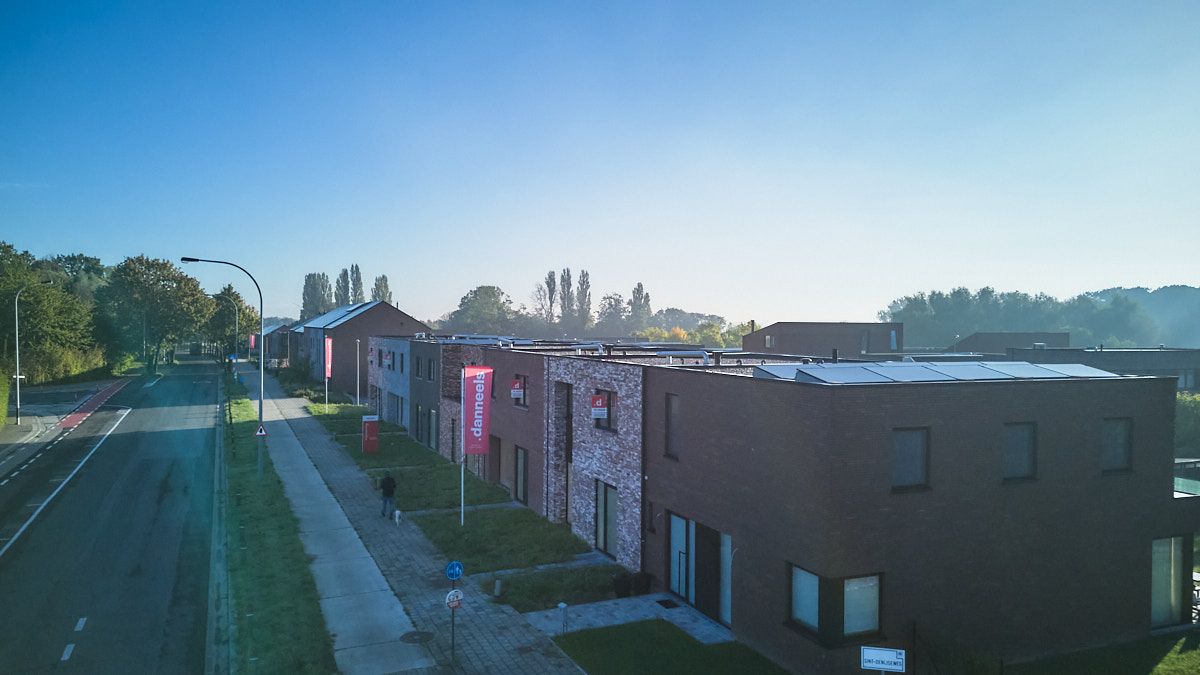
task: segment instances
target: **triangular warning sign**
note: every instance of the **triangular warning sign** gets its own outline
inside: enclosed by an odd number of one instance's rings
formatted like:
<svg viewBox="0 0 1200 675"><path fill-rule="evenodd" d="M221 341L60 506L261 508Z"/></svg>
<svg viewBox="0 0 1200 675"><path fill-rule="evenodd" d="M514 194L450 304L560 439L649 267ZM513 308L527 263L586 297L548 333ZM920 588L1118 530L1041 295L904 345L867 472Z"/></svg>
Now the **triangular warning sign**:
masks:
<svg viewBox="0 0 1200 675"><path fill-rule="evenodd" d="M255 436L259 437L263 437L268 436L264 426L260 424L255 434Z"/></svg>

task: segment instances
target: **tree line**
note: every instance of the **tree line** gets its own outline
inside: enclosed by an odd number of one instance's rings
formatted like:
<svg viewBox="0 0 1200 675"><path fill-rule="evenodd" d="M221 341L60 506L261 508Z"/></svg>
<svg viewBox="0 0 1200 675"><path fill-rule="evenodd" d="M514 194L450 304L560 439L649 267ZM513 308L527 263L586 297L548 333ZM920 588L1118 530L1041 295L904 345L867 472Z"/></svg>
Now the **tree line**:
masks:
<svg viewBox="0 0 1200 675"><path fill-rule="evenodd" d="M105 266L98 258L84 254L57 255L40 258L0 240L0 297L13 300L19 291L21 369L30 384L67 378L92 371L118 371L141 359L151 371L175 345L185 340L203 340L241 349L251 332L258 332L258 314L230 285L214 296L207 295L197 281L170 261L142 256L128 257L117 265ZM6 373L14 373L16 353L13 306L8 304L9 311L0 311L0 360ZM239 335L232 333L234 312L238 315Z"/></svg>
<svg viewBox="0 0 1200 675"><path fill-rule="evenodd" d="M343 268L338 275L335 283L331 284L328 276L325 272L306 273L303 284L300 321L304 321L321 315L337 307L366 302L361 271L357 264L353 264L348 268ZM391 304L393 300L387 274L376 276L371 291L371 301L380 301Z"/></svg>
<svg viewBox="0 0 1200 675"><path fill-rule="evenodd" d="M742 335L749 331L749 323L732 324L719 315L689 312L676 308L653 311L649 292L640 281L631 289L628 299L618 292L604 293L594 311L591 278L588 270L580 270L577 277L569 267L549 271L537 282L531 295L531 306L515 305L511 297L496 285L477 286L461 298L457 309L430 323L436 329L447 332L493 334L552 339L597 338L631 338L652 341L675 341L717 347L740 347Z"/></svg>

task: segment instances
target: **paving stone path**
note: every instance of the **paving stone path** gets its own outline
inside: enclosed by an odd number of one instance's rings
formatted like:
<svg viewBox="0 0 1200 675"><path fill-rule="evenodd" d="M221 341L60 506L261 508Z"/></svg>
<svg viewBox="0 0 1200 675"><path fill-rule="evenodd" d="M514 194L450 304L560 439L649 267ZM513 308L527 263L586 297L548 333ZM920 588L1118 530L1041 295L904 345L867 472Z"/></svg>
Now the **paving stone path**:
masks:
<svg viewBox="0 0 1200 675"><path fill-rule="evenodd" d="M320 423L307 412L305 399L287 398L274 378L267 378L267 392L298 439L403 606L416 630L432 634L426 645L439 666L422 672L495 673L582 673L546 634L536 629L510 606L491 603L475 583L461 585L465 595L464 607L456 612L456 658L451 662L450 645L451 614L444 604L449 585L443 573L447 561L408 518L398 525L379 515L379 498L369 478L341 448Z"/></svg>

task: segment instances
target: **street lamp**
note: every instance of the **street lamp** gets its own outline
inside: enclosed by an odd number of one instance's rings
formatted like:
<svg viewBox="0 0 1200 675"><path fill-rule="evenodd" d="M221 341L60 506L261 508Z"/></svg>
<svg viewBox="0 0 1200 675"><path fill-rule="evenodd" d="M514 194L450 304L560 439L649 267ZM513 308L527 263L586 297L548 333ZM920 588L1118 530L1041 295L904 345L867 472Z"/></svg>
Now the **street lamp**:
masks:
<svg viewBox="0 0 1200 675"><path fill-rule="evenodd" d="M232 262L191 257L181 257L181 263L202 262L227 265L232 266L240 270L248 276L254 284L258 293L260 302L260 337L263 329L263 298L260 287L254 277L244 268ZM263 427L263 404L265 396L265 349L260 339L260 393L258 405L258 418L259 428ZM263 472L263 437L256 435L258 448L257 465L257 478L261 481Z"/></svg>
<svg viewBox="0 0 1200 675"><path fill-rule="evenodd" d="M356 366L356 405L361 405L360 396L360 377L359 370L360 348L360 339L356 339L356 358L355 362Z"/></svg>
<svg viewBox="0 0 1200 675"><path fill-rule="evenodd" d="M16 358L14 379L16 383L15 396L15 425L20 425L20 386L21 380L24 376L20 373L20 351L19 328L19 299L22 292L28 288L28 284L19 289L14 298L15 359ZM39 282L44 285L52 283L48 280Z"/></svg>

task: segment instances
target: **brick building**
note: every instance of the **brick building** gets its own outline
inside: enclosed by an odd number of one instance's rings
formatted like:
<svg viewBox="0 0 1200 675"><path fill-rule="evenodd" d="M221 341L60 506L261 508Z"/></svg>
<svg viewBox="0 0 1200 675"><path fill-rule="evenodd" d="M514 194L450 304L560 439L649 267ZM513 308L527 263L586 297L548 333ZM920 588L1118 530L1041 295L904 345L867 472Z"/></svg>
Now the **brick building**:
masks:
<svg viewBox="0 0 1200 675"><path fill-rule="evenodd" d="M1190 622L1193 535L1200 526L1200 498L1175 498L1172 471L1173 385L1159 378L1120 378L1075 366L1047 372L1022 364L893 364L838 364L771 368L775 376L741 377L692 368L645 367L645 569L664 587L731 628L736 637L796 672L858 673L859 644L913 649L914 629L927 650L963 648L989 659L1016 661L1149 636L1151 628Z"/></svg>
<svg viewBox="0 0 1200 675"><path fill-rule="evenodd" d="M429 332L429 327L386 302L374 301L343 306L302 323L298 328L302 343L301 356L308 365L310 377L319 381L324 379L325 365L324 338L332 337L332 369L329 387L331 392L339 392L353 396L356 391L356 372L358 389L363 394L368 393L368 373L369 337L381 335L402 335Z"/></svg>
<svg viewBox="0 0 1200 675"><path fill-rule="evenodd" d="M375 410L382 420L408 428L411 420L410 402L412 400L409 375L411 363L409 336L396 336L383 337L378 336L369 338L368 363L368 377L369 405Z"/></svg>
<svg viewBox="0 0 1200 675"><path fill-rule="evenodd" d="M1003 331L980 331L965 337L947 349L956 352L972 352L993 355L1005 355L1010 348L1032 348L1036 345L1040 345L1044 348L1066 348L1070 346L1070 332L1025 332Z"/></svg>
<svg viewBox="0 0 1200 675"><path fill-rule="evenodd" d="M903 351L903 324L898 322L888 323L810 322L778 322L742 336L742 350L749 352L768 354L791 354L817 356L830 356L835 348L842 358L856 358L862 354L896 352Z"/></svg>

